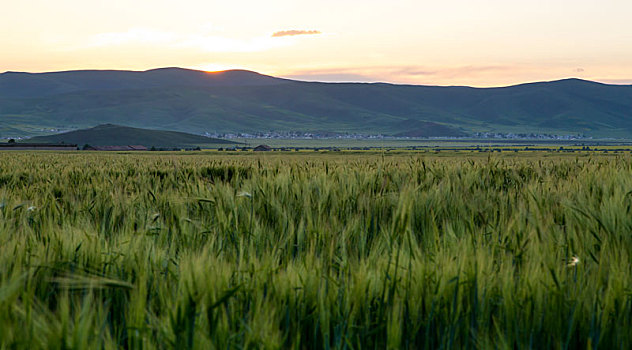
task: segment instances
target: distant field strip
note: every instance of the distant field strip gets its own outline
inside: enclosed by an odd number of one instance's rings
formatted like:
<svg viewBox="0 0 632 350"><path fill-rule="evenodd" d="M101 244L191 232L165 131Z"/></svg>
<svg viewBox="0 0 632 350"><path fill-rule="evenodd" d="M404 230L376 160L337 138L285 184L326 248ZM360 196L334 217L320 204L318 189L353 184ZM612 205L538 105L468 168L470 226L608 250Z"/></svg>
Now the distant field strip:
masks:
<svg viewBox="0 0 632 350"><path fill-rule="evenodd" d="M632 349L632 160L629 153L551 152L472 153L367 152L223 153L217 152L116 154L80 152L0 152L0 348L176 348L180 349L275 348L487 348Z"/></svg>

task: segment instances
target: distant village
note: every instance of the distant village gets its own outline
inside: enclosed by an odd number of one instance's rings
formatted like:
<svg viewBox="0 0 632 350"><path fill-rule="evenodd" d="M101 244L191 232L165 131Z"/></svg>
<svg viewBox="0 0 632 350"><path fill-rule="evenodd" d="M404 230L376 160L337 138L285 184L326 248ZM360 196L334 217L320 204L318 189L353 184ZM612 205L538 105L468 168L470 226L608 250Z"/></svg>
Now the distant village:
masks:
<svg viewBox="0 0 632 350"><path fill-rule="evenodd" d="M203 135L208 137L226 139L305 139L342 139L365 140L398 140L435 139L439 140L450 139L503 139L526 140L558 140L562 141L575 140L589 140L594 138L584 135L562 135L542 133L504 133L478 132L467 136L451 137L447 136L427 137L417 137L395 136L380 134L344 133L322 132L270 132L248 133L213 133L205 132Z"/></svg>

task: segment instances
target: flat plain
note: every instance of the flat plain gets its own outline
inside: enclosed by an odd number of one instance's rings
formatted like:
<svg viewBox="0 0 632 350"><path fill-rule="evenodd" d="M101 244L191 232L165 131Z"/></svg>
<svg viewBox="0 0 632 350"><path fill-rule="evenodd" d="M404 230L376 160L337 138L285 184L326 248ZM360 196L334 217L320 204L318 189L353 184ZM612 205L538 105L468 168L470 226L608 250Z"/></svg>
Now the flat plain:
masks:
<svg viewBox="0 0 632 350"><path fill-rule="evenodd" d="M482 152L242 152L108 153L0 152L0 348L197 348L579 348L628 349L632 347L632 165L631 153L529 151L497 153Z"/></svg>

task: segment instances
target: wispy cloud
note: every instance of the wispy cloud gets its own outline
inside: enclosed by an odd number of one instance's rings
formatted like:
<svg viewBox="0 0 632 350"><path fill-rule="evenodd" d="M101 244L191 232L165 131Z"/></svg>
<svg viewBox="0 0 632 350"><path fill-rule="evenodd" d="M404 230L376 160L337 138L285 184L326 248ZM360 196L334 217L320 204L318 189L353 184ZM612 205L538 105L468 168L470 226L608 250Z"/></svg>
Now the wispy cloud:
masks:
<svg viewBox="0 0 632 350"><path fill-rule="evenodd" d="M297 36L298 35L312 35L321 34L321 32L317 30L285 30L283 31L278 31L272 34L272 37Z"/></svg>
<svg viewBox="0 0 632 350"><path fill-rule="evenodd" d="M162 44L172 42L178 39L174 33L156 30L149 28L137 27L135 28L131 28L126 31L100 33L91 37L87 46L92 47L112 46L130 44L130 43L139 44Z"/></svg>
<svg viewBox="0 0 632 350"><path fill-rule="evenodd" d="M350 67L295 70L282 76L287 78L301 80L331 82L388 82L404 84L449 85L461 85L490 86L482 82L490 75L504 74L509 75L515 72L522 73L530 71L525 67L510 65L481 65L477 66L470 65L466 66L378 66Z"/></svg>
<svg viewBox="0 0 632 350"><path fill-rule="evenodd" d="M199 49L206 52L234 52L238 53L253 52L258 52L291 45L293 43L289 41L277 41L267 37L258 37L247 39L236 39L227 37L213 36L189 36L178 41L172 46L179 48Z"/></svg>
<svg viewBox="0 0 632 350"><path fill-rule="evenodd" d="M132 28L125 31L117 32L100 33L93 36L85 44L78 48L95 48L132 45L139 45L160 46L164 48L184 49L195 49L206 52L224 53L233 52L241 53L246 52L258 52L280 47L291 45L294 41L289 38L282 40L274 39L270 37L266 36L247 38L235 38L210 34L188 33L178 33L142 27Z"/></svg>
<svg viewBox="0 0 632 350"><path fill-rule="evenodd" d="M375 82L380 80L373 77L355 73L348 73L343 70L337 71L336 70L330 71L300 71L282 76L285 78L296 80L306 81L329 82Z"/></svg>
<svg viewBox="0 0 632 350"><path fill-rule="evenodd" d="M289 73L286 77L296 78L315 79L324 78L323 81L396 81L403 83L413 82L422 79L434 79L438 78L442 79L460 77L470 77L479 75L483 75L489 72L493 73L510 71L516 68L512 66L492 65L486 66L468 66L446 67L401 66L377 66L350 68L348 67L301 70Z"/></svg>
<svg viewBox="0 0 632 350"><path fill-rule="evenodd" d="M596 79L596 81L602 82L607 84L626 85L632 85L632 78L628 79Z"/></svg>
<svg viewBox="0 0 632 350"><path fill-rule="evenodd" d="M471 77L506 72L510 72L517 69L518 67L511 65L481 65L477 66L469 65L464 66L444 67L430 68L432 67L421 67L407 66L389 70L387 74L402 77L416 78L419 77L424 77L431 78L435 77L446 78Z"/></svg>

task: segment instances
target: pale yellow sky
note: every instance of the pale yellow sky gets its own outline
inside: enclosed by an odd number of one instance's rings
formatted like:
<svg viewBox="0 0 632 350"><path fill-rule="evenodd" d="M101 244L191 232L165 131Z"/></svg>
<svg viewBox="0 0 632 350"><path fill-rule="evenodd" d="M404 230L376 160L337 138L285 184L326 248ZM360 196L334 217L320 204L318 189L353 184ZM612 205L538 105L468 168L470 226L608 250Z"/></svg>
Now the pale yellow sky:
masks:
<svg viewBox="0 0 632 350"><path fill-rule="evenodd" d="M171 66L210 70L237 68L254 70L266 74L309 80L340 81L379 81L416 84L494 86L573 77L610 82L632 84L632 1L626 0L468 0L417 1L405 0L377 1L373 0L267 1L140 0L132 1L26 0L4 2L0 15L0 71L24 71L35 72L82 69L124 69L141 70Z"/></svg>

